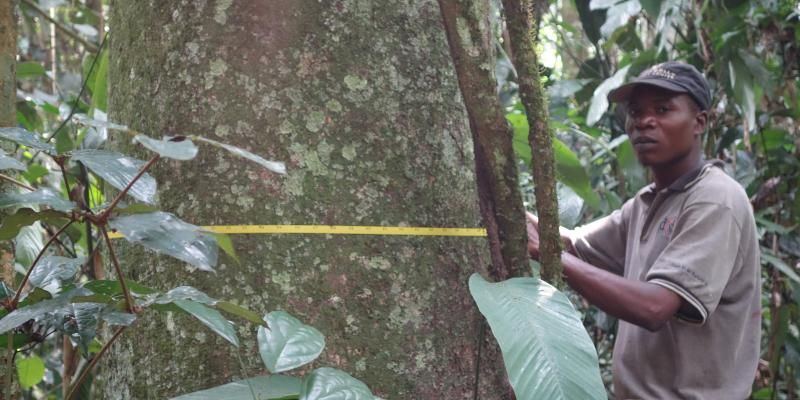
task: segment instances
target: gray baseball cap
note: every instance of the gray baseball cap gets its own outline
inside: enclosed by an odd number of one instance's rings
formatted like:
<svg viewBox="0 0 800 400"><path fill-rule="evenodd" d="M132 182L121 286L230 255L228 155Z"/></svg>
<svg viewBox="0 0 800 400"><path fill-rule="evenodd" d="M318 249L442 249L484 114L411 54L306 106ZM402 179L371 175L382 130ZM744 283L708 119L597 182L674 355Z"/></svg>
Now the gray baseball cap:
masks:
<svg viewBox="0 0 800 400"><path fill-rule="evenodd" d="M673 92L689 94L702 110L708 110L711 100L709 85L706 79L694 66L680 62L668 61L651 67L644 71L635 79L609 92L607 97L609 101L619 103L628 101L635 87L639 85L647 85L656 86Z"/></svg>

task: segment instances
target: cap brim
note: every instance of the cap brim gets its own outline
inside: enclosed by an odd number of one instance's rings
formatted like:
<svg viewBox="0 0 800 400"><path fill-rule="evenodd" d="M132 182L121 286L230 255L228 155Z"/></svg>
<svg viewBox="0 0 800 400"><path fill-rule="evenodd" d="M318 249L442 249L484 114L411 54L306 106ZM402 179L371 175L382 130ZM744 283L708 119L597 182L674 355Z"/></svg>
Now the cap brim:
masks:
<svg viewBox="0 0 800 400"><path fill-rule="evenodd" d="M636 79L619 87L609 92L606 98L611 102L616 103L627 102L635 88L641 85L654 86L674 92L679 93L689 93L687 89L675 84L661 80L649 79Z"/></svg>

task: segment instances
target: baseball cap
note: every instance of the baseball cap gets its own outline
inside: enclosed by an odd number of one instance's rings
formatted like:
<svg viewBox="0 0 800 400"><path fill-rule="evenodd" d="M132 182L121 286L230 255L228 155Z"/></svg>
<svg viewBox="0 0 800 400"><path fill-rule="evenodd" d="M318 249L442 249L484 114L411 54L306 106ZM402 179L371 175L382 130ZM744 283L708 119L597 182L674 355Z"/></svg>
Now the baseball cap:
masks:
<svg viewBox="0 0 800 400"><path fill-rule="evenodd" d="M608 97L609 102L624 102L628 101L635 87L639 85L647 85L656 86L673 92L689 94L702 110L708 110L711 100L709 85L705 78L694 66L676 61L668 61L651 67L642 72L637 78L609 92Z"/></svg>

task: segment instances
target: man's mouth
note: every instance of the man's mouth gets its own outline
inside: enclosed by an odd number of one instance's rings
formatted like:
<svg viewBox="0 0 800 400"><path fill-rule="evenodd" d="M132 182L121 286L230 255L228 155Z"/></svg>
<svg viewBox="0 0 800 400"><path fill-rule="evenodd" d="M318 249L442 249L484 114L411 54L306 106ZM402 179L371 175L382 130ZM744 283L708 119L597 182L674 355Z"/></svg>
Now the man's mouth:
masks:
<svg viewBox="0 0 800 400"><path fill-rule="evenodd" d="M637 145L653 143L657 143L657 141L651 138L642 136L639 136L634 139L632 143L633 145Z"/></svg>

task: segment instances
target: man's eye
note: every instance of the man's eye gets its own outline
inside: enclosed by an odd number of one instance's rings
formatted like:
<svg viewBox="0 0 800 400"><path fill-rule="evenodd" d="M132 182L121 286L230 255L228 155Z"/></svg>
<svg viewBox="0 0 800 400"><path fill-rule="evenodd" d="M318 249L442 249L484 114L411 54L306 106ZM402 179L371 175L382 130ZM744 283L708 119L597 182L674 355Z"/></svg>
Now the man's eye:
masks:
<svg viewBox="0 0 800 400"><path fill-rule="evenodd" d="M664 106L658 106L656 110L657 110L658 113L666 113L668 111L668 107Z"/></svg>

